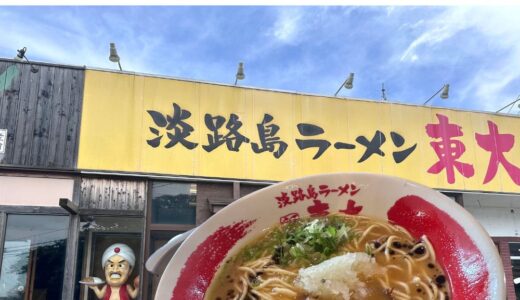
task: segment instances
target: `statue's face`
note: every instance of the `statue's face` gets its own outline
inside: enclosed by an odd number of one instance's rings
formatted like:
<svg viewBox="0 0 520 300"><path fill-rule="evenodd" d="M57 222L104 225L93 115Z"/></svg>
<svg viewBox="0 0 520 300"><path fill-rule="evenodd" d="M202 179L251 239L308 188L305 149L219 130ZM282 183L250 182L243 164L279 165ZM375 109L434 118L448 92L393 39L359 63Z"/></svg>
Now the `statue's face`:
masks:
<svg viewBox="0 0 520 300"><path fill-rule="evenodd" d="M131 272L131 268L128 262L122 257L118 255L114 255L108 260L105 265L105 276L107 283L111 286L118 287L126 283Z"/></svg>

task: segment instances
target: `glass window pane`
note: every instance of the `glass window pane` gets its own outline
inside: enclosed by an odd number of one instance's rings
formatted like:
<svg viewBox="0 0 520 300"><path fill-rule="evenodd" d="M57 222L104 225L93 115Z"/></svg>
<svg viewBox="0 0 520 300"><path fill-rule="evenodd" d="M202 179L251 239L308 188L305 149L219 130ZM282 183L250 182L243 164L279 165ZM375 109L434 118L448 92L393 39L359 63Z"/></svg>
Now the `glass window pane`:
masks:
<svg viewBox="0 0 520 300"><path fill-rule="evenodd" d="M513 283L514 283L516 299L520 299L520 243L509 243L510 252L511 258L512 269Z"/></svg>
<svg viewBox="0 0 520 300"><path fill-rule="evenodd" d="M61 299L66 248L69 218L65 216L23 215L13 215L9 214L7 220L6 235L0 280L0 299Z"/></svg>
<svg viewBox="0 0 520 300"><path fill-rule="evenodd" d="M520 257L520 243L509 243L510 253L510 255L516 257Z"/></svg>
<svg viewBox="0 0 520 300"><path fill-rule="evenodd" d="M151 231L150 240L151 238L150 247L150 253L153 253L168 242L172 238L177 235L183 233L183 231ZM149 276L148 287L148 295L143 299L154 299L157 287L160 280L160 276L154 276ZM163 265L163 270L167 266Z"/></svg>
<svg viewBox="0 0 520 300"><path fill-rule="evenodd" d="M167 224L195 224L196 200L197 188L196 184L184 183L154 182L152 189L152 223Z"/></svg>
<svg viewBox="0 0 520 300"><path fill-rule="evenodd" d="M130 248L134 255L135 259L134 265L128 273L128 278L125 283L134 287L134 279L142 273L140 260L142 251L141 246L143 233L144 219L140 217L97 216L81 216L78 258L78 267L81 271L76 273L76 283L87 277L97 277L107 282L103 261L103 254L107 248L116 243L124 244ZM98 300L93 291L78 283L75 288L75 299L90 300ZM104 287L101 284L100 288Z"/></svg>
<svg viewBox="0 0 520 300"><path fill-rule="evenodd" d="M143 230L143 218L139 217L128 217L106 216L81 216L80 231L81 233L94 232L115 232L120 233L124 232L135 233L141 233Z"/></svg>

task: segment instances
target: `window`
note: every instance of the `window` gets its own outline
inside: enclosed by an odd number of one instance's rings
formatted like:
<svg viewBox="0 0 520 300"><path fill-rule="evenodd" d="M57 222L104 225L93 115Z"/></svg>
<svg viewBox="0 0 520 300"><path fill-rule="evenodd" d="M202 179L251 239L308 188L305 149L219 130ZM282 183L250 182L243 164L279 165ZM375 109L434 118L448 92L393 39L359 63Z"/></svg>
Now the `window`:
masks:
<svg viewBox="0 0 520 300"><path fill-rule="evenodd" d="M182 183L158 182L154 182L152 188L152 223L157 224L195 224L196 216L195 217L196 207L196 198L197 188L196 184Z"/></svg>
<svg viewBox="0 0 520 300"><path fill-rule="evenodd" d="M151 184L152 193L152 200L148 203L150 223L149 228L149 254L153 253L172 238L176 235L195 227L196 219L197 184L193 183L189 183L156 181ZM154 294L158 284L159 278L150 274L145 284L144 299L153 299Z"/></svg>
<svg viewBox="0 0 520 300"><path fill-rule="evenodd" d="M512 272L513 280L515 291L516 299L520 299L520 243L509 243L510 252L512 268Z"/></svg>
<svg viewBox="0 0 520 300"><path fill-rule="evenodd" d="M7 219L6 232L0 277L0 299L12 300L23 299L61 299L68 228L69 218L65 216L33 215L24 215L8 214Z"/></svg>
<svg viewBox="0 0 520 300"><path fill-rule="evenodd" d="M154 253L158 249L168 242L172 238L177 235L183 233L182 231L155 231L151 233L150 242L150 253ZM151 275L149 280L147 284L148 284L148 297L144 299L154 299L155 292L157 288L160 278L160 276L152 275L151 273L147 273Z"/></svg>
<svg viewBox="0 0 520 300"><path fill-rule="evenodd" d="M139 217L101 216L81 216L78 258L78 271L76 275L76 282L86 277L97 277L106 281L102 259L103 254L107 248L116 243L126 244L134 252L135 258L134 266L126 283L133 285L134 278L142 273L140 267L142 235L143 227L143 218ZM94 292L77 283L75 293L75 299L82 299L97 300Z"/></svg>

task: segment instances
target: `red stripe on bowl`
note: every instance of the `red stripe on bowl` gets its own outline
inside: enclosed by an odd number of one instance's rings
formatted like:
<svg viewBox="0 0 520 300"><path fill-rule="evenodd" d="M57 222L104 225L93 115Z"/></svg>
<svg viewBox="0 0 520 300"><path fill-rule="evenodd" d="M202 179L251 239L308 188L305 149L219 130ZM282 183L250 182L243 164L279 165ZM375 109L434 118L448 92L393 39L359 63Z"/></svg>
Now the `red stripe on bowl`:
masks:
<svg viewBox="0 0 520 300"><path fill-rule="evenodd" d="M233 246L248 233L248 229L256 220L244 220L230 225L221 227L205 239L189 257L181 271L175 287L172 294L171 300L202 300L219 266Z"/></svg>
<svg viewBox="0 0 520 300"><path fill-rule="evenodd" d="M413 195L400 198L387 213L389 220L407 229L417 239L425 234L434 247L438 263L443 267L451 287L451 299L456 300L479 299L489 299L489 294L488 290L489 274L483 255L463 228L451 216L420 197Z"/></svg>

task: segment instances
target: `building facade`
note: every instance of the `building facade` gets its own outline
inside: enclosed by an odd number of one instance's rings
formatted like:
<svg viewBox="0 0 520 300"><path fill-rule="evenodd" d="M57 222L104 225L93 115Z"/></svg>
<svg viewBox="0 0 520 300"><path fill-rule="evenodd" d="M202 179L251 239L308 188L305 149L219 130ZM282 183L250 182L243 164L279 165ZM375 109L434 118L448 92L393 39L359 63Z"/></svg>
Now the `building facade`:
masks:
<svg viewBox="0 0 520 300"><path fill-rule="evenodd" d="M128 244L136 255L136 263L130 279L140 276L139 299L152 299L159 279L143 269L148 256L174 236L197 226L226 205L247 194L279 181L313 174L336 172L368 172L403 177L439 190L462 205L478 219L493 238L503 258L510 300L520 298L520 287L516 292L513 279L520 276L520 240L517 217L520 212L520 141L520 118L514 116L362 100L355 100L231 86L148 75L71 66L20 63L10 60L0 60L0 299L96 299L94 293L77 281L89 276L103 277L102 256L105 249L115 242Z"/></svg>

